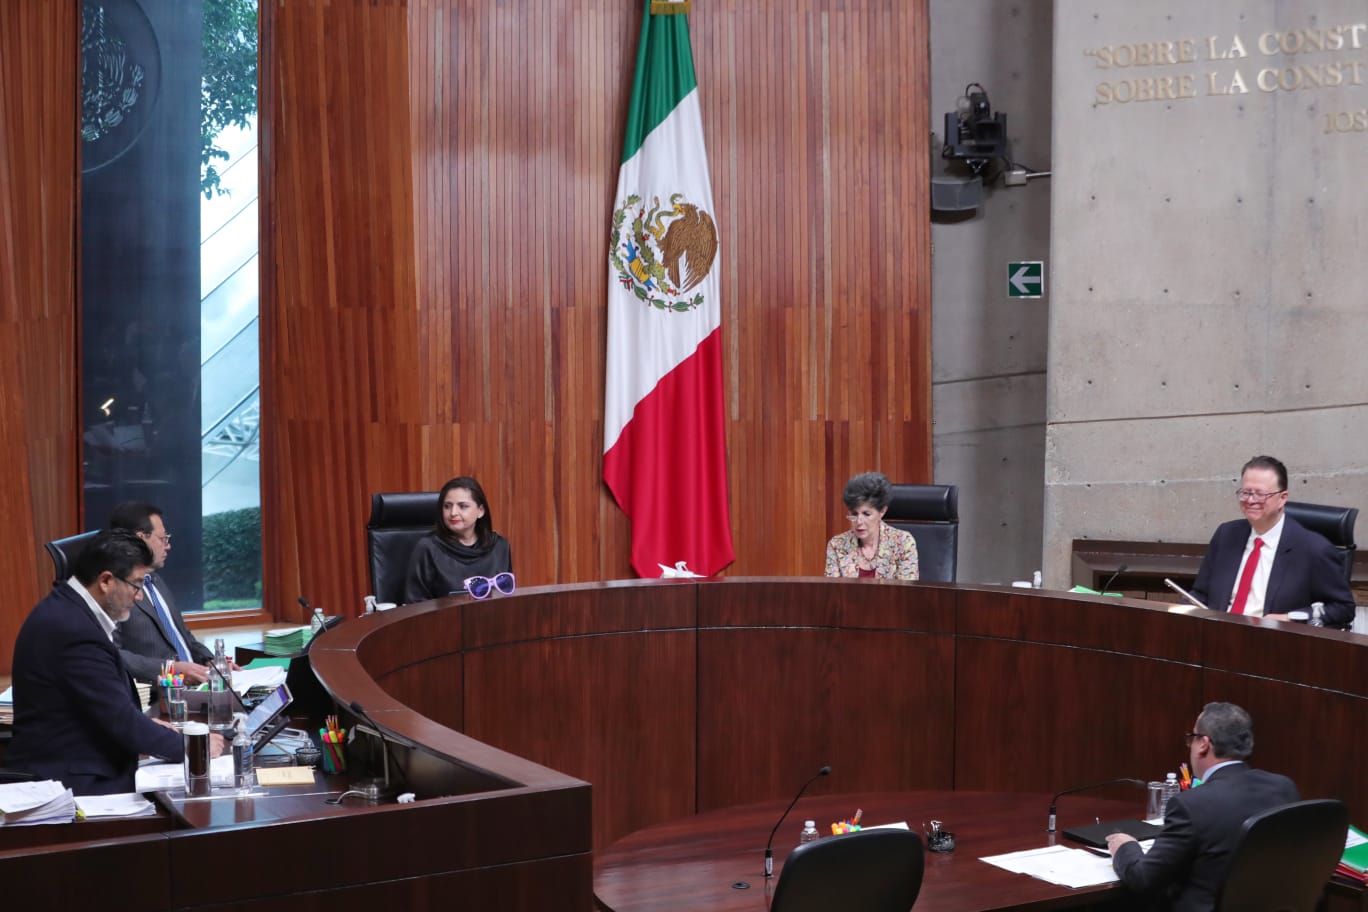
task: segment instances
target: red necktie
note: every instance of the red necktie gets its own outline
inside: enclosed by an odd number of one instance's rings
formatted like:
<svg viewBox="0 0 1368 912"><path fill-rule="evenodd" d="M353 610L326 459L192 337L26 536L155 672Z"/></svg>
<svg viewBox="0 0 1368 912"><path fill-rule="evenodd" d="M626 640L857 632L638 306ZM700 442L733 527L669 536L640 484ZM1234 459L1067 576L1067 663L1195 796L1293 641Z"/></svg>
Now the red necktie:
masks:
<svg viewBox="0 0 1368 912"><path fill-rule="evenodd" d="M1255 537L1252 550L1241 575L1230 611L1235 614L1243 614L1250 590L1255 569L1258 563L1260 552L1263 542L1261 538Z"/></svg>

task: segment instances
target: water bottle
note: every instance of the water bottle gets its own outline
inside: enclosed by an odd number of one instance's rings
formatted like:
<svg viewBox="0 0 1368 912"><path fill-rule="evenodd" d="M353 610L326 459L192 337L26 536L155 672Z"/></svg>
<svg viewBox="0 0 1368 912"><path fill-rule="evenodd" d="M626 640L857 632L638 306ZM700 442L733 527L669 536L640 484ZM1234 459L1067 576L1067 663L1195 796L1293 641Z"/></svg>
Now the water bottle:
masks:
<svg viewBox="0 0 1368 912"><path fill-rule="evenodd" d="M215 654L210 664L208 677L209 691L207 706L208 724L211 730L223 731L231 727L233 719L233 703L230 690L231 684L231 667L227 657L223 638L215 638Z"/></svg>
<svg viewBox="0 0 1368 912"><path fill-rule="evenodd" d="M254 762L252 744L247 734L246 716L240 712L236 716L236 732L232 742L232 751L234 775L234 784L239 793L248 793L255 787Z"/></svg>
<svg viewBox="0 0 1368 912"><path fill-rule="evenodd" d="M820 835L816 827L815 820L806 820L800 835L799 842L800 845L809 843L817 840Z"/></svg>
<svg viewBox="0 0 1368 912"><path fill-rule="evenodd" d="M1177 774L1173 772L1168 772L1164 784L1162 798L1162 803L1165 813L1169 802L1169 801L1180 793L1181 787L1177 778Z"/></svg>

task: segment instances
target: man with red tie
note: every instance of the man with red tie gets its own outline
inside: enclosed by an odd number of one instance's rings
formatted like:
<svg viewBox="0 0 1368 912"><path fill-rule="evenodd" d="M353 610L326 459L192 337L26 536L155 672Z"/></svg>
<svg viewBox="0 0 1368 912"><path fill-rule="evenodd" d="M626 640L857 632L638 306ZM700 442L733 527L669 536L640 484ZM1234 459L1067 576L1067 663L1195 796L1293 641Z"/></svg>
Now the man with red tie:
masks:
<svg viewBox="0 0 1368 912"><path fill-rule="evenodd" d="M1308 530L1283 513L1288 497L1288 478L1285 464L1270 456L1257 456L1243 466L1237 498L1246 519L1223 523L1214 534L1190 592L1213 610L1287 620L1290 610L1320 615L1327 627L1347 627L1355 617L1354 597L1344 578L1338 551L1322 536Z"/></svg>

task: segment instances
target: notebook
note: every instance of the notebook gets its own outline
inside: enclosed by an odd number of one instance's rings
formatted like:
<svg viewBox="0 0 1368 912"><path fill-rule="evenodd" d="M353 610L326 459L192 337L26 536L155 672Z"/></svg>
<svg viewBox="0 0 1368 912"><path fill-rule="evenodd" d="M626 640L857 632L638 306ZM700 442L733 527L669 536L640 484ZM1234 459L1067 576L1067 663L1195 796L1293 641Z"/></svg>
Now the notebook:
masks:
<svg viewBox="0 0 1368 912"><path fill-rule="evenodd" d="M1128 834L1141 841L1155 838L1163 828L1137 819L1125 819L1068 828L1063 831L1064 836L1080 843L1097 848L1106 848L1106 836L1118 832Z"/></svg>

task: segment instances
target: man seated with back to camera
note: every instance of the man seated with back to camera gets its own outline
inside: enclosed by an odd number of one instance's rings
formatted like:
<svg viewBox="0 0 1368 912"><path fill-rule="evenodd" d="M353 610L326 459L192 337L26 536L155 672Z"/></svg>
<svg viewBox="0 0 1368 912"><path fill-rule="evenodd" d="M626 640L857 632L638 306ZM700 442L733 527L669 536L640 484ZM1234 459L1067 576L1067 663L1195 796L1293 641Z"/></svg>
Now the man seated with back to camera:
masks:
<svg viewBox="0 0 1368 912"><path fill-rule="evenodd" d="M1246 818L1275 806L1301 800L1295 784L1285 776L1251 768L1244 762L1254 748L1251 716L1237 704L1214 702L1204 706L1187 738L1191 767L1200 784L1171 798L1165 810L1164 826L1147 853L1132 836L1118 832L1107 837L1107 846L1113 856L1113 867L1126 889L1156 900L1156 908L1184 912L1209 912L1215 908Z"/></svg>
<svg viewBox="0 0 1368 912"><path fill-rule="evenodd" d="M1213 535L1190 593L1212 610L1287 620L1289 611L1302 611L1313 617L1318 611L1326 627L1348 627L1356 613L1353 594L1345 580L1339 552L1326 538L1305 528L1283 512L1288 498L1288 475L1284 463L1270 456L1256 456L1244 465L1236 495L1245 518L1221 524Z"/></svg>
<svg viewBox="0 0 1368 912"><path fill-rule="evenodd" d="M143 714L133 682L114 642L114 628L143 596L143 579L151 568L154 558L144 542L127 530L101 530L76 558L72 578L55 586L29 613L15 641L12 668L15 715L12 741L4 760L7 767L60 781L79 796L133 792L140 754L177 762L183 760L183 736L171 726ZM223 738L210 735L211 757L223 753Z"/></svg>

